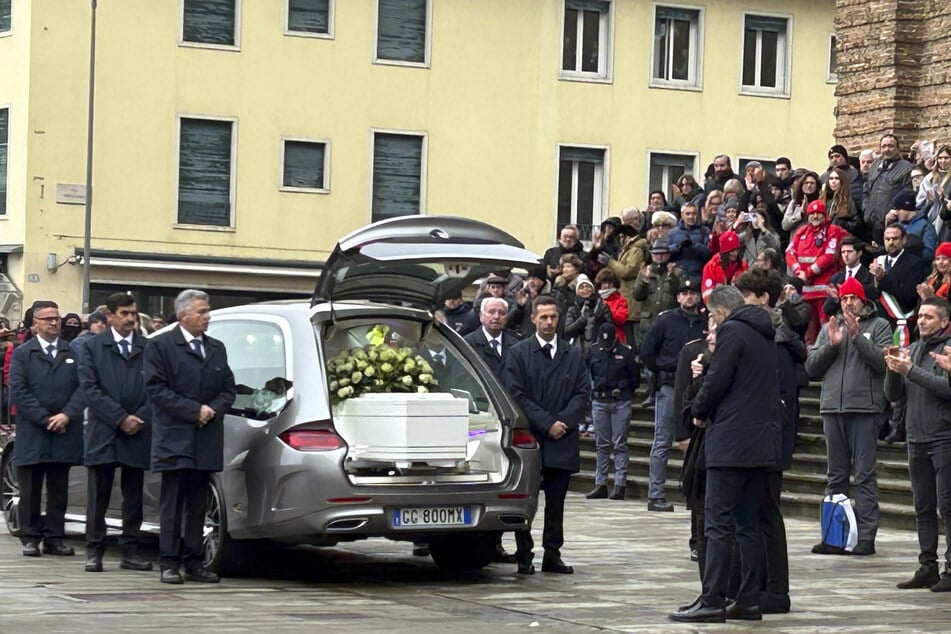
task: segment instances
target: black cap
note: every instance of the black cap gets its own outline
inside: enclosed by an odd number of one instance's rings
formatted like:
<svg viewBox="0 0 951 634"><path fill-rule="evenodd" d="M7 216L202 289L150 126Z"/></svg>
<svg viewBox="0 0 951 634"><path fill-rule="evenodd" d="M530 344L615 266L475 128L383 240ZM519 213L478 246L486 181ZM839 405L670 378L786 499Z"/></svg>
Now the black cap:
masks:
<svg viewBox="0 0 951 634"><path fill-rule="evenodd" d="M681 283L678 288L678 293L691 292L700 293L699 284L692 280L687 279Z"/></svg>
<svg viewBox="0 0 951 634"><path fill-rule="evenodd" d="M670 253L669 242L665 239L656 239L653 243L650 249L650 253L655 254L659 254Z"/></svg>
<svg viewBox="0 0 951 634"><path fill-rule="evenodd" d="M839 154L847 160L850 158L848 152L844 146L840 144L836 144L831 147L828 154L831 159L831 155L835 153Z"/></svg>
<svg viewBox="0 0 951 634"><path fill-rule="evenodd" d="M896 195L892 204L892 209L906 211L915 211L917 208L916 195L913 191L907 190L903 190Z"/></svg>
<svg viewBox="0 0 951 634"><path fill-rule="evenodd" d="M637 230L633 227L629 225L623 224L616 228L616 233L630 237L633 237L637 235Z"/></svg>
<svg viewBox="0 0 951 634"><path fill-rule="evenodd" d="M508 283L507 279L498 275L491 275L486 279L486 284L503 284L503 285Z"/></svg>

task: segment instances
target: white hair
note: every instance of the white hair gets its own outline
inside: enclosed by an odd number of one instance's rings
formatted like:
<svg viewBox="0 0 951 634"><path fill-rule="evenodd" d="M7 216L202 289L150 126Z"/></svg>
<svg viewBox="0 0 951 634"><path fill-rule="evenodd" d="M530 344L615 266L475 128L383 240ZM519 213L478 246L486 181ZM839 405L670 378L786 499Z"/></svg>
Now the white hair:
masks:
<svg viewBox="0 0 951 634"><path fill-rule="evenodd" d="M494 297L486 296L480 304L480 314L487 315L487 312L492 304L501 304L507 312L508 310L508 302L503 298Z"/></svg>
<svg viewBox="0 0 951 634"><path fill-rule="evenodd" d="M875 154L874 150L870 149L866 149L861 151L859 157L861 158L866 156L870 156L874 157L876 155Z"/></svg>
<svg viewBox="0 0 951 634"><path fill-rule="evenodd" d="M201 301L209 301L209 295L202 291L194 289L186 289L179 293L176 298L174 304L175 313L179 316L183 313L187 311L196 300Z"/></svg>

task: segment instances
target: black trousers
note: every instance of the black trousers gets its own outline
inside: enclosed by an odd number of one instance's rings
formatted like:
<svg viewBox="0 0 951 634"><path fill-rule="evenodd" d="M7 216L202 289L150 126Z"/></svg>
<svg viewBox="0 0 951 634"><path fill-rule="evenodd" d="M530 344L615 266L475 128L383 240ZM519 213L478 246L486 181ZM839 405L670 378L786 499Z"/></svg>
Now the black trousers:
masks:
<svg viewBox="0 0 951 634"><path fill-rule="evenodd" d="M68 500L68 478L71 464L61 463L41 463L18 467L18 479L20 491L20 500L18 510L21 527L21 540L24 544L38 541L42 539L62 539L65 531L65 516ZM44 480L46 485L46 508L45 521L41 511L41 503Z"/></svg>
<svg viewBox="0 0 951 634"><path fill-rule="evenodd" d="M543 557L547 560L560 558L560 550L564 542L563 526L564 510L564 503L570 482L571 472L566 470L558 469L543 468L541 488L545 495L544 523L542 543L545 553ZM530 529L516 531L516 558L521 562L529 563L533 558L534 543Z"/></svg>
<svg viewBox="0 0 951 634"><path fill-rule="evenodd" d="M741 605L759 605L760 593L760 572L763 556L763 539L760 530L760 506L766 486L767 472L763 469L725 468L708 468L704 515L706 546L706 557L703 581L703 604L714 607L725 607L729 595L733 594L729 588L731 573L731 554L734 538L740 554L741 581L734 598Z"/></svg>
<svg viewBox="0 0 951 634"><path fill-rule="evenodd" d="M923 443L907 443L910 478L916 515L917 531L920 551L919 564L926 566L936 566L940 562L939 551L939 518L945 529L945 538L944 561L947 570L951 570L951 440L937 440Z"/></svg>
<svg viewBox="0 0 951 634"><path fill-rule="evenodd" d="M160 569L165 570L184 566L186 571L193 571L203 566L202 546L205 516L208 506L208 495L211 472L191 469L161 471L160 514Z"/></svg>
<svg viewBox="0 0 951 634"><path fill-rule="evenodd" d="M782 471L771 471L766 474L765 490L760 509L760 525L766 554L760 572L764 574L762 587L771 595L789 595L789 573L787 543L785 524L781 509Z"/></svg>
<svg viewBox="0 0 951 634"><path fill-rule="evenodd" d="M120 552L125 559L137 553L139 534L143 518L143 492L144 470L112 463L87 466L87 496L86 523L87 557L97 556L101 557L106 547L106 537L107 533L105 517L108 510L117 467L121 468L120 485L122 497L121 511L122 523L122 532L119 538Z"/></svg>

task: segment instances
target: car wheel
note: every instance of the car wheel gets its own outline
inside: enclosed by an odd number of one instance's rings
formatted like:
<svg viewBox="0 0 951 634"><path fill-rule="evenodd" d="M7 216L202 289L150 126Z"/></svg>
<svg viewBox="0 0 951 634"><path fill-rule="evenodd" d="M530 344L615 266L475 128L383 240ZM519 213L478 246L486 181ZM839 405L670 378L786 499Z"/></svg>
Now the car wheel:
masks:
<svg viewBox="0 0 951 634"><path fill-rule="evenodd" d="M429 543L430 554L433 560L439 568L449 571L468 571L481 569L493 561L496 551L497 538L495 533L473 533L435 536Z"/></svg>
<svg viewBox="0 0 951 634"><path fill-rule="evenodd" d="M2 465L0 469L0 477L2 477L2 484L0 484L0 500L7 530L12 535L17 536L20 530L19 509L20 494L16 467L13 466L12 451L12 446L8 445L4 453Z"/></svg>
<svg viewBox="0 0 951 634"><path fill-rule="evenodd" d="M203 555L204 565L209 569L215 571L224 576L235 576L245 571L250 564L253 551L250 541L232 539L228 533L226 508L224 499L218 486L213 480L209 485L209 500L207 509L203 534Z"/></svg>

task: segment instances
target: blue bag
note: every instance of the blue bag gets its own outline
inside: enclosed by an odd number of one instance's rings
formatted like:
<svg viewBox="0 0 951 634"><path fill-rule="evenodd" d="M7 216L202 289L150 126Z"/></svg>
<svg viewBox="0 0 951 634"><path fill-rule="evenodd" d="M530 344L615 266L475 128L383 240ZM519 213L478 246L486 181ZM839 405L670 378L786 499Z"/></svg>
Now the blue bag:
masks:
<svg viewBox="0 0 951 634"><path fill-rule="evenodd" d="M831 494L824 497L821 506L821 537L824 544L850 552L854 549L857 542L857 525L851 502L848 497L843 494Z"/></svg>

